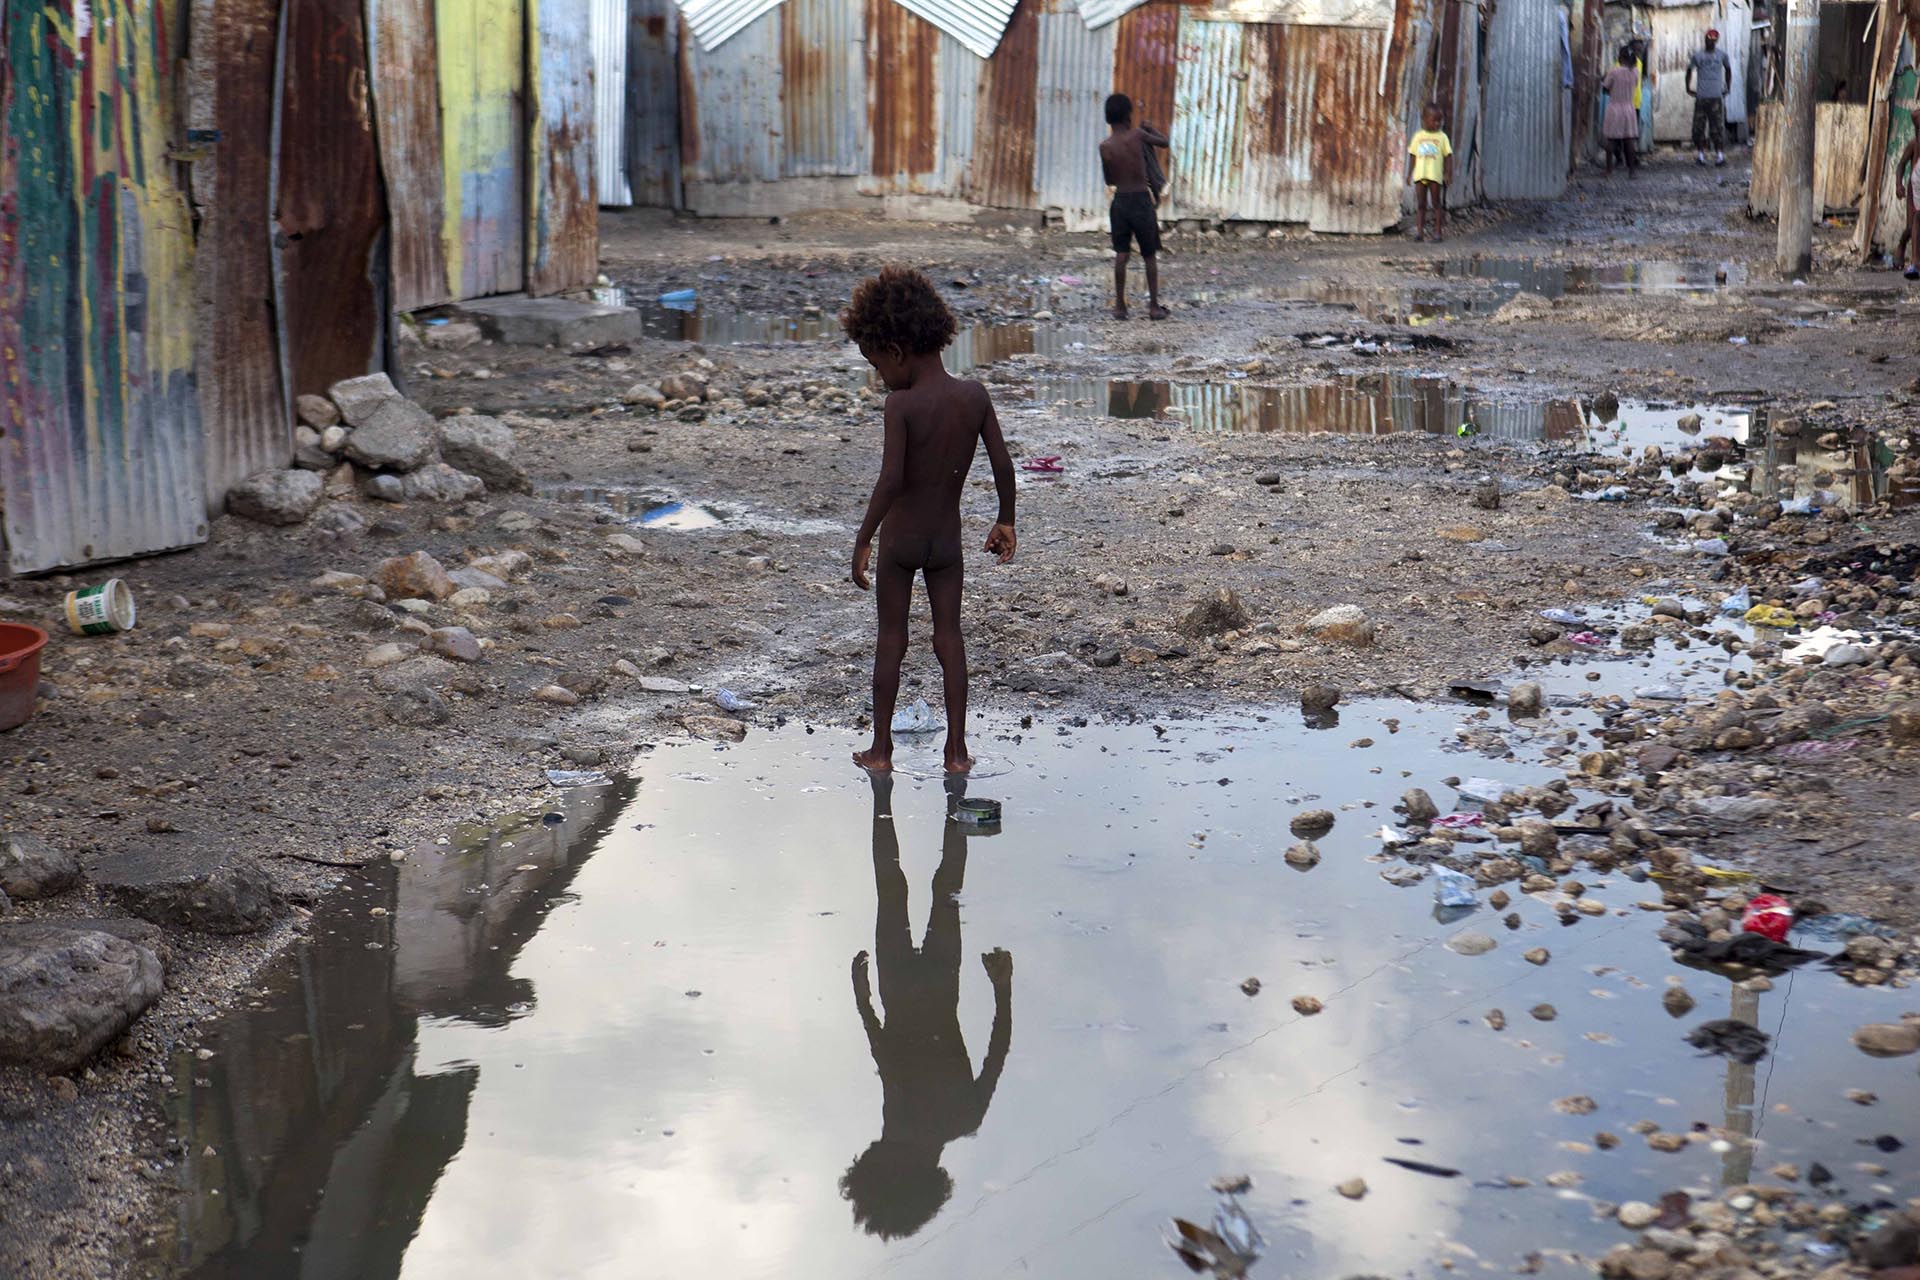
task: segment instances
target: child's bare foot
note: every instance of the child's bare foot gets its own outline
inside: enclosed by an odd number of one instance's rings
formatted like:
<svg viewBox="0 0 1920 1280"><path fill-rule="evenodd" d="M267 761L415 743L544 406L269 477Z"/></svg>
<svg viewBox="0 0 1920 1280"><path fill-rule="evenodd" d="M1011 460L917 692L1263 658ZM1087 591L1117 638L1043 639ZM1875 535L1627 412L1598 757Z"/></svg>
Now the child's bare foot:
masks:
<svg viewBox="0 0 1920 1280"><path fill-rule="evenodd" d="M1124 321L1129 318L1128 309L1124 306L1115 306L1111 311L1111 315L1115 320Z"/></svg>
<svg viewBox="0 0 1920 1280"><path fill-rule="evenodd" d="M1157 303L1152 305L1148 314L1151 320L1157 321L1164 320L1170 317L1170 313L1168 309Z"/></svg>
<svg viewBox="0 0 1920 1280"><path fill-rule="evenodd" d="M882 749L876 746L865 751L853 753L852 759L857 766L875 772L890 772L893 768L891 760L891 748Z"/></svg>
<svg viewBox="0 0 1920 1280"><path fill-rule="evenodd" d="M950 774L968 774L976 763L967 750L964 742L948 742L944 752L946 772Z"/></svg>

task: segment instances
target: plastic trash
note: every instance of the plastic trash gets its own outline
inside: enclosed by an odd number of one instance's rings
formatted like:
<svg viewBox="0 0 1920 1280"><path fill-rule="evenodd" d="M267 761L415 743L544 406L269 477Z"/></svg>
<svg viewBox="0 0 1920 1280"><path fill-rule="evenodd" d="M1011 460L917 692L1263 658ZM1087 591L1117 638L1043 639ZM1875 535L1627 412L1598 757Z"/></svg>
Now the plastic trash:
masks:
<svg viewBox="0 0 1920 1280"><path fill-rule="evenodd" d="M1712 538L1698 541L1693 544L1693 550L1703 555L1718 557L1730 555L1730 546L1724 538Z"/></svg>
<svg viewBox="0 0 1920 1280"><path fill-rule="evenodd" d="M1470 421L1464 421L1456 428L1456 437L1467 438L1477 435L1479 431L1478 425Z"/></svg>
<svg viewBox="0 0 1920 1280"><path fill-rule="evenodd" d="M1817 513L1819 509L1813 495L1801 496L1781 503L1781 510L1783 515L1792 515L1809 516Z"/></svg>
<svg viewBox="0 0 1920 1280"><path fill-rule="evenodd" d="M697 299L697 290L690 288L683 288L665 292L659 295L658 301L663 305L671 308L691 310Z"/></svg>
<svg viewBox="0 0 1920 1280"><path fill-rule="evenodd" d="M1046 474L1058 474L1064 471L1060 454L1030 458L1022 462L1021 469L1028 472Z"/></svg>
<svg viewBox="0 0 1920 1280"><path fill-rule="evenodd" d="M911 734L932 733L941 730L944 726L924 699L919 699L906 707L897 709L892 717L891 732L898 734Z"/></svg>
<svg viewBox="0 0 1920 1280"><path fill-rule="evenodd" d="M1436 903L1443 907L1469 907L1477 905L1478 900L1476 894L1477 885L1473 877L1447 867L1442 866L1435 869L1434 894Z"/></svg>
<svg viewBox="0 0 1920 1280"><path fill-rule="evenodd" d="M1591 631L1582 631L1566 636L1569 643L1585 646L1599 646L1605 643L1605 638Z"/></svg>
<svg viewBox="0 0 1920 1280"><path fill-rule="evenodd" d="M1776 942L1785 942L1793 921L1792 908L1785 898L1773 894L1760 894L1751 899L1741 921L1742 932L1755 933Z"/></svg>
<svg viewBox="0 0 1920 1280"><path fill-rule="evenodd" d="M1508 783L1483 777L1468 777L1454 788L1463 799L1481 803L1491 803L1498 802L1501 796L1511 788Z"/></svg>
<svg viewBox="0 0 1920 1280"><path fill-rule="evenodd" d="M1390 825L1383 825L1375 834L1376 838L1381 840L1389 848L1415 843L1414 837Z"/></svg>
<svg viewBox="0 0 1920 1280"><path fill-rule="evenodd" d="M1687 695L1681 690L1671 686L1649 686L1634 689L1634 697L1638 699L1657 701L1684 701Z"/></svg>
<svg viewBox="0 0 1920 1280"><path fill-rule="evenodd" d="M1749 341L1748 337L1735 335L1728 338L1729 345L1743 346L1748 345Z"/></svg>
<svg viewBox="0 0 1920 1280"><path fill-rule="evenodd" d="M1775 605L1762 604L1753 606L1744 613L1744 620L1753 625L1778 629L1789 629L1798 625L1799 620L1791 611Z"/></svg>
<svg viewBox="0 0 1920 1280"><path fill-rule="evenodd" d="M1892 939L1899 936L1899 932L1891 927L1854 914L1844 913L1825 913L1815 916L1796 919L1795 929L1804 939L1832 942L1863 936Z"/></svg>
<svg viewBox="0 0 1920 1280"><path fill-rule="evenodd" d="M611 780L603 773L596 770L566 770L548 769L544 775L551 786L563 788L611 785Z"/></svg>
<svg viewBox="0 0 1920 1280"><path fill-rule="evenodd" d="M1751 593L1748 587L1743 586L1720 602L1719 610L1724 616L1743 616L1752 606Z"/></svg>
<svg viewBox="0 0 1920 1280"><path fill-rule="evenodd" d="M723 687L716 690L711 696L712 703L721 710L729 712L744 712L756 709L758 704L742 697L734 692Z"/></svg>
<svg viewBox="0 0 1920 1280"><path fill-rule="evenodd" d="M1613 485L1594 492L1578 494L1578 498L1583 501L1606 502L1624 502L1630 497L1630 491L1625 485Z"/></svg>
<svg viewBox="0 0 1920 1280"><path fill-rule="evenodd" d="M1475 812L1460 812L1440 816L1431 824L1436 828L1444 830L1469 830L1484 827L1484 816Z"/></svg>
<svg viewBox="0 0 1920 1280"><path fill-rule="evenodd" d="M1548 621L1562 625L1578 625L1584 621L1583 615L1577 611L1563 608L1550 608L1540 611L1539 616Z"/></svg>

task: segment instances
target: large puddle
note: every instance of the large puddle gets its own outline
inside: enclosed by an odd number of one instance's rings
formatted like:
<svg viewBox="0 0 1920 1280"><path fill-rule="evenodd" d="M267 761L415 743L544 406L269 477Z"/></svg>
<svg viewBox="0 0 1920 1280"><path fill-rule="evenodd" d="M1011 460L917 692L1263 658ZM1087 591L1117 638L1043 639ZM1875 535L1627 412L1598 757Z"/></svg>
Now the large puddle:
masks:
<svg viewBox="0 0 1920 1280"><path fill-rule="evenodd" d="M1570 704L1533 723L1459 703L1343 706L1337 728L1316 731L1287 714L983 731L976 742L1007 770L970 787L1005 806L997 829L949 821L953 795L933 778L876 786L846 763L851 735L789 724L728 747L670 744L641 756L632 781L556 792L554 810L501 830L472 830L367 876L324 908L255 1005L209 1028L205 1060L182 1048L173 1113L185 1161L178 1270L201 1277L705 1276L790 1277L1170 1276L1184 1274L1162 1241L1174 1214L1206 1220L1216 1176L1251 1177L1240 1203L1269 1244L1253 1275L1438 1274L1441 1265L1572 1277L1627 1233L1603 1215L1607 1203L1777 1180L1777 1165L1825 1163L1845 1204L1896 1201L1920 1189L1917 1149L1870 1145L1920 1114L1912 1060L1870 1060L1846 1044L1852 1028L1914 1007L1910 992L1856 989L1816 965L1758 992L1676 964L1656 937L1658 890L1625 874L1576 873L1606 914L1560 916L1559 893L1515 894L1511 912L1436 908L1433 878L1395 888L1417 872L1375 835L1410 784L1452 806L1448 776L1538 783L1594 713ZM1749 1067L1699 1055L1681 1039L1692 1025L1725 1016L1765 1028L1774 1052ZM1338 815L1310 872L1283 862L1291 819L1315 807ZM1578 660L1541 677L1564 704L1592 690ZM1661 998L1676 979L1699 1001L1692 1016L1670 1019ZM1468 956L1445 945L1463 928L1491 935L1498 948ZM1657 1153L1640 1134L1649 1125L1691 1138L1678 1154ZM1789 1251L1832 1246L1802 1230L1783 1235ZM1332 1188L1359 1176L1371 1190L1355 1202ZM1459 1171L1442 1178L1392 1160Z"/></svg>

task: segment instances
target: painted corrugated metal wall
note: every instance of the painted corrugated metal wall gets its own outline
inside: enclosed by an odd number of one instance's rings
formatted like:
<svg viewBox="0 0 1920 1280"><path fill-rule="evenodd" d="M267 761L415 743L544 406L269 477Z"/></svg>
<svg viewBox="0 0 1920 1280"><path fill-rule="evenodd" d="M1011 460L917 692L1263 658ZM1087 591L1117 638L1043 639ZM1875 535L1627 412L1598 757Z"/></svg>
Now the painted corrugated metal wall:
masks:
<svg viewBox="0 0 1920 1280"><path fill-rule="evenodd" d="M1566 38L1567 10L1554 0L1502 0L1493 11L1486 54L1485 110L1479 156L1484 194L1493 199L1531 199L1555 197L1564 191L1569 151L1569 105L1563 85L1562 41Z"/></svg>
<svg viewBox="0 0 1920 1280"><path fill-rule="evenodd" d="M1170 176L1169 217L1231 217L1237 209L1245 147L1246 96L1249 77L1245 45L1248 28L1244 23L1201 20L1188 11L1180 16L1173 116L1170 138L1175 170Z"/></svg>
<svg viewBox="0 0 1920 1280"><path fill-rule="evenodd" d="M592 0L592 31L594 83L594 108L593 129L598 204L610 207L625 207L634 203L628 182L625 144L627 59L630 34L628 0Z"/></svg>
<svg viewBox="0 0 1920 1280"><path fill-rule="evenodd" d="M192 226L167 153L185 31L179 0L66 0L0 5L4 55L0 62L0 227L11 250L0 257L0 356L7 414L0 464L9 568L26 572L177 547L203 540L207 533L199 408L194 391Z"/></svg>
<svg viewBox="0 0 1920 1280"><path fill-rule="evenodd" d="M445 196L448 214L443 241L454 297L473 298L516 291L525 284L527 120L522 106L526 91L525 0L437 0L436 23Z"/></svg>

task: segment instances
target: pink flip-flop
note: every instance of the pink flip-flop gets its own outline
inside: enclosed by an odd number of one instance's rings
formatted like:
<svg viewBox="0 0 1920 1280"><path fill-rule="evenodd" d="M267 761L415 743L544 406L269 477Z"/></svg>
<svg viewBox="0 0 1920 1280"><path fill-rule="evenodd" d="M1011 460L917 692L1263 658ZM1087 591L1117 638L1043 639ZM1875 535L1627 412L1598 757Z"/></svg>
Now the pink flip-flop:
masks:
<svg viewBox="0 0 1920 1280"><path fill-rule="evenodd" d="M1023 470L1030 472L1053 474L1063 473L1064 469L1059 455L1030 458L1021 464Z"/></svg>

